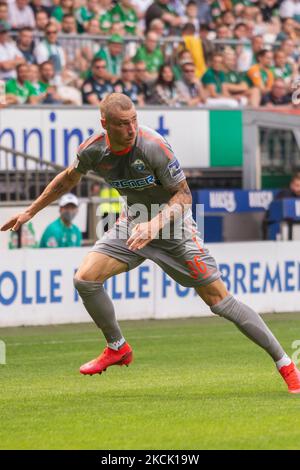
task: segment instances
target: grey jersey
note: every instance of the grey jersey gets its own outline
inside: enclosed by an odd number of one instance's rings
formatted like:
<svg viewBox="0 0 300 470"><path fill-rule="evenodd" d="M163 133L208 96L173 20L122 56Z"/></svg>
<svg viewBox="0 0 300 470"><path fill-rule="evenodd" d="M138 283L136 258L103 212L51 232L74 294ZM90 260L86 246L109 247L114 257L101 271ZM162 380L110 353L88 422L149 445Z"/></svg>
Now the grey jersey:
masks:
<svg viewBox="0 0 300 470"><path fill-rule="evenodd" d="M170 189L186 178L168 142L155 131L145 126L139 126L135 143L133 147L124 152L112 153L105 131L99 135L92 135L79 146L75 167L80 173L85 174L90 170L103 177L108 184L117 189L121 196L125 197L129 207L135 204L143 204L149 212L153 204L160 205L169 201L171 194Z"/></svg>

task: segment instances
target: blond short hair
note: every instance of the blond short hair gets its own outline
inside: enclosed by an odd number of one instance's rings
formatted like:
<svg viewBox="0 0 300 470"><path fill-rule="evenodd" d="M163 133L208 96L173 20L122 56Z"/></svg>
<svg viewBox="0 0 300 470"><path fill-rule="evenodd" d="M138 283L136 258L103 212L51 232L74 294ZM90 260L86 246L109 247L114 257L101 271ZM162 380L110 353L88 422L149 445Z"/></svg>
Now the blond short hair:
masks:
<svg viewBox="0 0 300 470"><path fill-rule="evenodd" d="M102 119L109 120L121 111L128 111L134 107L134 105L130 98L124 94L120 93L112 93L106 97L100 104L100 110Z"/></svg>

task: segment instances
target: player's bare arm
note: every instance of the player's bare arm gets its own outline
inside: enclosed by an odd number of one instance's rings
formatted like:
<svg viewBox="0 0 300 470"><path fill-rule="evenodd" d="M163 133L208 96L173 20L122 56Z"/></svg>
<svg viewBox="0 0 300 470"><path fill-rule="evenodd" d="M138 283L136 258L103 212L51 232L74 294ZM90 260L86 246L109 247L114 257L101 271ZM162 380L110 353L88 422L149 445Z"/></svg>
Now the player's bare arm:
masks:
<svg viewBox="0 0 300 470"><path fill-rule="evenodd" d="M5 231L9 229L15 231L19 229L21 225L27 222L31 219L41 210L59 198L64 194L70 191L73 187L77 185L81 178L81 174L72 166L70 166L57 175L47 186L40 196L24 211L14 216L5 223L0 228L1 231Z"/></svg>
<svg viewBox="0 0 300 470"><path fill-rule="evenodd" d="M135 226L131 235L127 241L127 245L130 249L135 250L141 249L149 243L166 224L173 221L179 217L183 216L184 212L191 207L192 201L192 196L186 180L184 180L171 188L168 189L172 195L165 207L154 217L148 222L140 223Z"/></svg>

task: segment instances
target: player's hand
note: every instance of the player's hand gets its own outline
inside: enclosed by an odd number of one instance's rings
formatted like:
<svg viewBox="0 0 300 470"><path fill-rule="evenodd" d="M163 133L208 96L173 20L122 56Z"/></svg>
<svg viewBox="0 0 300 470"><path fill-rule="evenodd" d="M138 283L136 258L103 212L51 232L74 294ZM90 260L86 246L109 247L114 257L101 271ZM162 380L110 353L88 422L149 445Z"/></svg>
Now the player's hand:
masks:
<svg viewBox="0 0 300 470"><path fill-rule="evenodd" d="M0 231L5 231L9 229L13 231L17 231L21 226L22 225L27 222L33 217L28 214L29 213L24 212L20 213L13 217L0 227Z"/></svg>
<svg viewBox="0 0 300 470"><path fill-rule="evenodd" d="M129 249L133 250L137 250L141 249L147 245L150 241L154 239L158 232L160 228L158 222L155 220L151 220L151 221L138 224L133 228L131 235L128 239L126 243Z"/></svg>

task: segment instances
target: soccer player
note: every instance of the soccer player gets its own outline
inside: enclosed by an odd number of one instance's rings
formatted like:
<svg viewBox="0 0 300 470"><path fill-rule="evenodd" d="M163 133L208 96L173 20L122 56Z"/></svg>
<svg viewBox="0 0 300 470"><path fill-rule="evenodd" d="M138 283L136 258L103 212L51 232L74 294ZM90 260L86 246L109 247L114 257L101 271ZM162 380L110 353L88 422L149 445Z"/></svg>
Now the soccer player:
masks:
<svg viewBox="0 0 300 470"><path fill-rule="evenodd" d="M107 346L99 357L81 366L80 373L92 375L101 372L111 365L128 365L132 360L132 348L125 340L116 319L113 303L102 285L111 276L133 269L147 259L151 259L176 281L185 287L194 287L199 296L208 304L212 312L233 322L249 338L264 349L274 360L291 393L300 393L300 373L259 315L250 308L234 298L226 289L215 261L203 244L195 222L192 218L190 208L192 197L183 172L169 144L156 132L146 127L138 125L136 111L130 99L121 93L112 93L101 104L101 122L105 132L89 137L80 145L75 163L56 176L39 197L23 212L16 215L2 226L1 230L17 230L23 223L27 222L39 211L75 186L87 171L92 170L99 174L127 200L127 208L110 230L103 235L84 259L75 276L74 283L87 310L106 338ZM154 204L157 210L150 212Z"/></svg>

